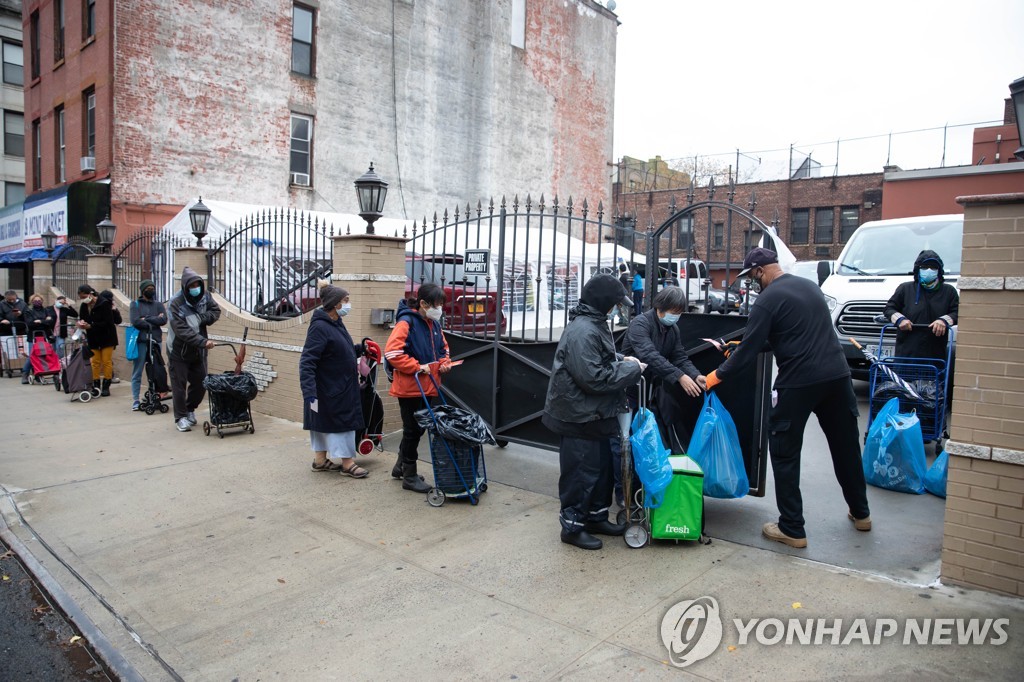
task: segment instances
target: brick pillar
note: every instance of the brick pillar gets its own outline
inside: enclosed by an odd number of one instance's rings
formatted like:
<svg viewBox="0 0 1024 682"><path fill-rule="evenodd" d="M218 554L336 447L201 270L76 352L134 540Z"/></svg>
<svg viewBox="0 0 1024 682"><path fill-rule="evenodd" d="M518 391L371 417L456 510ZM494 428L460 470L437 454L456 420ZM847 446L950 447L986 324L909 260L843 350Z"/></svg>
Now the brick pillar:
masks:
<svg viewBox="0 0 1024 682"><path fill-rule="evenodd" d="M405 249L406 239L379 235L346 235L333 237L333 252L334 266L332 280L334 284L349 291L353 310L345 319L345 324L356 343L364 337L371 337L383 347L390 330L370 323L370 311L374 308L394 310L405 291Z"/></svg>
<svg viewBox="0 0 1024 682"><path fill-rule="evenodd" d="M33 261L33 272L32 293L41 295L44 299L45 305L52 305L55 299L52 295L52 286L53 278L52 259L40 259Z"/></svg>
<svg viewBox="0 0 1024 682"><path fill-rule="evenodd" d="M965 207L962 274L959 280L960 300L951 438L945 447L950 456L941 575L944 581L1024 596L1024 391L1024 193L957 198Z"/></svg>
<svg viewBox="0 0 1024 682"><path fill-rule="evenodd" d="M97 291L101 291L112 288L113 278L113 264L110 254L91 254L86 256L87 262L87 283ZM78 295L76 290L72 292L65 292L65 294L73 298Z"/></svg>
<svg viewBox="0 0 1024 682"><path fill-rule="evenodd" d="M203 247L188 246L175 248L174 273L174 285L172 291L167 294L172 298L181 288L181 277L184 267L189 267L199 275L208 284L208 272L207 249Z"/></svg>

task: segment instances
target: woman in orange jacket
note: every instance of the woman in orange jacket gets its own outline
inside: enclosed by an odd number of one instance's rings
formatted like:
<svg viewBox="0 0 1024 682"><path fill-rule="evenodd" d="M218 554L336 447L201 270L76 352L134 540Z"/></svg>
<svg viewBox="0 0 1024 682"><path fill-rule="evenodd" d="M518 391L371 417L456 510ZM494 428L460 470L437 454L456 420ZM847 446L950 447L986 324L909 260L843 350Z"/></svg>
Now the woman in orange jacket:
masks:
<svg viewBox="0 0 1024 682"><path fill-rule="evenodd" d="M386 361L393 369L393 380L388 393L398 399L403 426L403 435L399 448L398 459L392 471L392 476L403 481L402 488L421 493L427 493L431 488L417 473L418 445L424 431L416 422L415 412L425 407L416 375L429 373L440 386L440 377L452 368L448 345L441 328L441 320L445 298L443 289L436 284L425 284L418 290L415 309L404 300L399 303L395 326L386 344L384 354ZM420 381L425 392L432 403L437 394L434 383L423 377Z"/></svg>

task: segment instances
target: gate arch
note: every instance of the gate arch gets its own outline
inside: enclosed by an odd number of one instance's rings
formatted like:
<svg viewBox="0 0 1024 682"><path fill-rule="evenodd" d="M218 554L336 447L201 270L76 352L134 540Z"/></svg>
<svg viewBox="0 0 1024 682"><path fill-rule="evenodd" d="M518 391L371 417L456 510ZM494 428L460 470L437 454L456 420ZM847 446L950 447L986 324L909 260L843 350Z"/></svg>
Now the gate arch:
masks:
<svg viewBox="0 0 1024 682"><path fill-rule="evenodd" d="M58 248L54 253L52 265L52 285L58 289L64 294L74 298L79 285L87 283L88 277L87 256L96 254L100 249L99 245L85 238L79 237L70 237L66 243Z"/></svg>

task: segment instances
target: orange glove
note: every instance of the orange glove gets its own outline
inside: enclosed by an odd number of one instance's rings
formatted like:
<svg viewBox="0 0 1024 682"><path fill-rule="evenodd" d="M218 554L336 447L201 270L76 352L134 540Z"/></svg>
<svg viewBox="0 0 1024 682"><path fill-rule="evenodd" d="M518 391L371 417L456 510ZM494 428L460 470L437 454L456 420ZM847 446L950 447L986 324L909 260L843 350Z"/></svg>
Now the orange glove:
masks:
<svg viewBox="0 0 1024 682"><path fill-rule="evenodd" d="M731 353L740 345L740 341L731 341L724 344L723 353L726 358L730 357Z"/></svg>
<svg viewBox="0 0 1024 682"><path fill-rule="evenodd" d="M723 382L721 380L717 375L717 370L711 372L706 375L706 386L707 390L712 390L716 386Z"/></svg>

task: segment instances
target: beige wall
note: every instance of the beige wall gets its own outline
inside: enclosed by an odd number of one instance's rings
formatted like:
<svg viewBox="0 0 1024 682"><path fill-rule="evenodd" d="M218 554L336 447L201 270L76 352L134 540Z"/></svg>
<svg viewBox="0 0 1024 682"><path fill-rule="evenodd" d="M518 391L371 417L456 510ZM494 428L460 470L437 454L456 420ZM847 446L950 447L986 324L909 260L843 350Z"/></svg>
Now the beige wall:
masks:
<svg viewBox="0 0 1024 682"><path fill-rule="evenodd" d="M951 438L946 447L950 457L941 576L946 581L1024 596L1024 194L958 198L965 207L962 277L958 280L961 294Z"/></svg>

